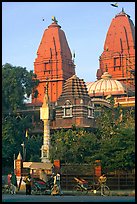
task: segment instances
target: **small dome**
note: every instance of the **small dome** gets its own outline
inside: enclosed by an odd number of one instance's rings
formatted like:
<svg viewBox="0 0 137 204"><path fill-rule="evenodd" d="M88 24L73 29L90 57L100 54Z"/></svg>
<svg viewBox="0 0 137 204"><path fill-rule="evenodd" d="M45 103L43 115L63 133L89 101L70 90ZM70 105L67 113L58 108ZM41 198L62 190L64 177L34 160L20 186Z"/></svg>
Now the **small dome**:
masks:
<svg viewBox="0 0 137 204"><path fill-rule="evenodd" d="M88 82L86 83L89 95L92 96L99 96L97 97L101 96L114 95L125 95L126 93L126 89L124 85L120 82L111 78L111 76L108 72L104 72L104 73L101 77L101 79L94 82Z"/></svg>
<svg viewBox="0 0 137 204"><path fill-rule="evenodd" d="M107 72L104 72L102 76L100 77L103 79L109 79L113 77Z"/></svg>

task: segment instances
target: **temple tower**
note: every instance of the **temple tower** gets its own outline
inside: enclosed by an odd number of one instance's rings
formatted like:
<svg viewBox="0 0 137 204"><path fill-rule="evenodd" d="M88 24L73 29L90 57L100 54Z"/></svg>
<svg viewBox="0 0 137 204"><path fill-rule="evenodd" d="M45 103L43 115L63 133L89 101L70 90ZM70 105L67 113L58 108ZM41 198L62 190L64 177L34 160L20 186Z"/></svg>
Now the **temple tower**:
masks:
<svg viewBox="0 0 137 204"><path fill-rule="evenodd" d="M94 114L94 106L88 93L86 85L83 79L79 79L76 75L74 75L65 81L64 85L63 90L61 95L57 101L55 105L56 115L56 122L55 120L56 127L61 129L64 128L72 128L73 125L80 128L81 127L93 128L95 127Z"/></svg>
<svg viewBox="0 0 137 204"><path fill-rule="evenodd" d="M97 79L101 79L101 77L104 72L108 72L111 74L112 78L122 82L128 86L132 87L134 90L134 83L135 63L135 28L133 23L129 15L128 15L124 12L123 8L122 11L113 18L109 28L107 34L104 46L104 50L100 57L100 67L97 71Z"/></svg>
<svg viewBox="0 0 137 204"><path fill-rule="evenodd" d="M40 82L37 88L36 88L38 92L38 97L36 98L35 99L33 95L32 98L32 102L35 103L39 102L43 102L44 92L44 88L47 81L48 79L49 85L48 94L51 103L57 101L62 92L63 85L65 81L73 75L75 74L75 67L71 52L69 47L67 41L64 31L62 30L55 17L52 17L52 24L48 26L48 29L45 29L42 39L37 52L37 58L35 59L34 66L34 72L37 76Z"/></svg>

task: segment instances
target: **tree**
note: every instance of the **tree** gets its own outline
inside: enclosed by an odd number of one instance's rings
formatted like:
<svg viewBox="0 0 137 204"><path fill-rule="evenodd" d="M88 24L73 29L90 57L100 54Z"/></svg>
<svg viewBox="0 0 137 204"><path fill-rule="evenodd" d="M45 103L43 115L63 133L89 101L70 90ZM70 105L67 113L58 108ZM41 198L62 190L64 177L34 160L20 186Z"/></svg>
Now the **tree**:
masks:
<svg viewBox="0 0 137 204"><path fill-rule="evenodd" d="M13 154L18 155L19 151L21 152L22 151L21 144L25 136L24 127L23 127L24 125L22 121L18 120L17 119L15 116L7 116L2 122L2 162L3 166L9 166L13 164Z"/></svg>
<svg viewBox="0 0 137 204"><path fill-rule="evenodd" d="M25 131L30 125L31 127L30 118L28 117L24 117L17 114L17 110L19 109L23 109L24 105L24 99L25 101L26 97L29 97L32 92L32 90L36 87L39 82L36 77L36 76L32 71L28 71L24 68L19 66L17 67L7 63L7 64L3 65L2 68L2 161L3 167L7 165L11 166L13 163L13 157L14 153L17 157L19 151L23 151L22 150L21 144L25 137Z"/></svg>
<svg viewBox="0 0 137 204"><path fill-rule="evenodd" d="M43 139L41 135L33 135L30 137L26 138L26 161L31 161L40 162L40 156L41 154L40 149L42 145L42 141Z"/></svg>
<svg viewBox="0 0 137 204"><path fill-rule="evenodd" d="M98 144L97 139L94 133L88 132L86 130L82 129L78 129L74 130L70 130L66 131L63 130L55 132L51 137L51 151L50 149L51 154L51 158L52 160L56 159L60 159L62 163L81 163L94 162L94 157L98 148Z"/></svg>
<svg viewBox="0 0 137 204"><path fill-rule="evenodd" d="M99 139L100 137L100 151L98 151L97 156L101 161L102 163L102 167L108 169L109 169L109 171L118 169L125 170L129 170L134 169L135 165L135 127L134 114L134 110L130 109L128 110L121 108L123 107L119 107L106 110L108 109L103 109L101 115L97 120L98 128L96 134Z"/></svg>
<svg viewBox="0 0 137 204"><path fill-rule="evenodd" d="M17 67L7 63L8 64L3 65L2 68L2 107L2 112L17 112L15 111L19 108L22 108L24 105L24 100L31 95L33 89L37 86L39 82L36 78L36 76L32 71L28 72L25 68L19 66Z"/></svg>
<svg viewBox="0 0 137 204"><path fill-rule="evenodd" d="M101 160L103 170L112 171L117 170L129 170L134 169L135 165L135 127L134 114L134 110L127 110L120 107L116 108L112 108L110 109L103 107L99 117L97 118L96 122L98 126L95 133L91 132L81 129L74 128L70 130L66 131L63 130L55 132L51 137L51 156L50 154L52 160L56 159L60 159L62 163L84 163L93 164L97 160Z"/></svg>

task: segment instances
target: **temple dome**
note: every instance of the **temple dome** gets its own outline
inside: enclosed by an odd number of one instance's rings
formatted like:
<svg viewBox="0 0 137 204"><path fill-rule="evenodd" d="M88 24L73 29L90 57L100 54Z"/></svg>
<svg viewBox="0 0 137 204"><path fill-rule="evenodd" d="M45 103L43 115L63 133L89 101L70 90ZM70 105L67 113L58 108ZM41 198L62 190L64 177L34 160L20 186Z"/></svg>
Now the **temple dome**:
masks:
<svg viewBox="0 0 137 204"><path fill-rule="evenodd" d="M104 72L102 76L101 75L101 79L94 82L88 82L86 83L88 91L88 93L91 97L94 96L94 97L99 96L97 97L112 95L125 95L126 93L126 87L119 81L112 79L110 74L108 72Z"/></svg>
<svg viewBox="0 0 137 204"><path fill-rule="evenodd" d="M83 79L79 79L76 75L73 75L73 76L66 80L65 84L64 85L63 91L61 95L61 97L70 97L68 96L75 97L73 96L78 97L89 97L88 92L86 85L86 84Z"/></svg>

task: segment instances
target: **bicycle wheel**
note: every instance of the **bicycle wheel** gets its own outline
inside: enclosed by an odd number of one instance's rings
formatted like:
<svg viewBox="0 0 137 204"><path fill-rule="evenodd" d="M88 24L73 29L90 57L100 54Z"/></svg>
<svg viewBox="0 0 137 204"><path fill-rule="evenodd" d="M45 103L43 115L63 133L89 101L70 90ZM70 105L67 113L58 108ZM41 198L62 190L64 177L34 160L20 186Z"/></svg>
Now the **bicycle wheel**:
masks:
<svg viewBox="0 0 137 204"><path fill-rule="evenodd" d="M10 194L10 189L8 185L6 185L2 187L2 193L5 194Z"/></svg>
<svg viewBox="0 0 137 204"><path fill-rule="evenodd" d="M109 187L105 185L104 187L103 185L103 193L102 191L103 195L104 196L109 196L110 195L110 191Z"/></svg>
<svg viewBox="0 0 137 204"><path fill-rule="evenodd" d="M33 186L32 190L31 191L32 195L40 194L37 188L35 187L37 186Z"/></svg>
<svg viewBox="0 0 137 204"><path fill-rule="evenodd" d="M79 186L74 186L73 189L73 191L78 192L80 193L78 194L85 195L88 193L88 190Z"/></svg>
<svg viewBox="0 0 137 204"><path fill-rule="evenodd" d="M86 195L88 192L88 190L84 188L85 189L81 188L81 195Z"/></svg>
<svg viewBox="0 0 137 204"><path fill-rule="evenodd" d="M78 187L77 185L73 187L73 191L75 191L76 192L81 190L79 186Z"/></svg>

